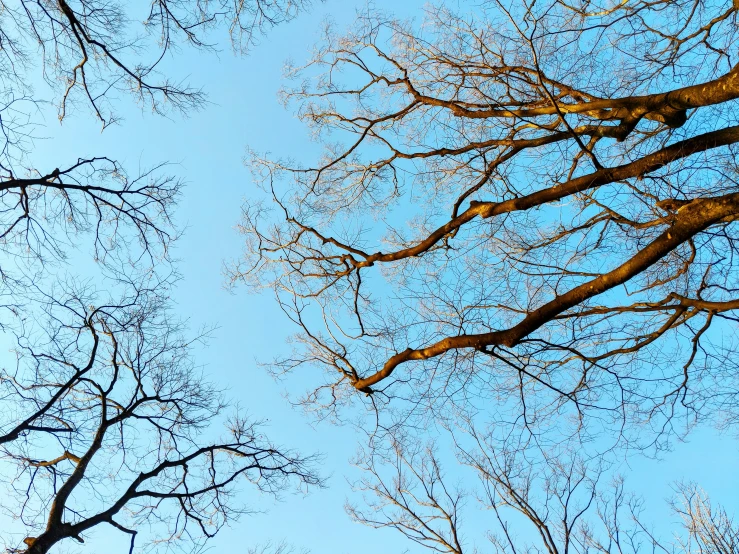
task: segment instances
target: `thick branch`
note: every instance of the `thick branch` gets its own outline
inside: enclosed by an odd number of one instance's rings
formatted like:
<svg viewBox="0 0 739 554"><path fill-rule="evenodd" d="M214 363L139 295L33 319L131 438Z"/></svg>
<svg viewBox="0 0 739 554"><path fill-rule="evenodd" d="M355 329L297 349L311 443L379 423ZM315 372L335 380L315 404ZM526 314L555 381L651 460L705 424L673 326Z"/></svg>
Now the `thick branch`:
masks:
<svg viewBox="0 0 739 554"><path fill-rule="evenodd" d="M372 375L354 382L354 388L367 392L370 387L388 377L400 364L413 360L423 360L441 355L451 350L466 348L481 348L493 345L514 346L522 339L535 331L568 309L628 281L652 265L680 245L707 228L725 218L739 214L739 194L731 194L717 198L696 200L683 207L670 227L630 259L616 268L576 287L531 312L520 322L512 328L487 333L449 337L424 348L408 349L393 356L386 362L381 370Z"/></svg>

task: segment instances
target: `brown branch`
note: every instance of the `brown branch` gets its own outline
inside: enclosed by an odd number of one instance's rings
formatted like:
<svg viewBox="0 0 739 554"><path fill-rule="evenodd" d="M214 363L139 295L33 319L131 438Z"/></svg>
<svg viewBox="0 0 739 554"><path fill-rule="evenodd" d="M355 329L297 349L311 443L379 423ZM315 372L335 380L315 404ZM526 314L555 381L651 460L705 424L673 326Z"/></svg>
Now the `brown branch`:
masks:
<svg viewBox="0 0 739 554"><path fill-rule="evenodd" d="M609 272L582 284L559 296L530 313L516 325L508 329L479 334L449 337L424 348L415 349L409 348L391 357L378 372L356 381L352 385L360 391L369 391L371 386L390 376L400 364L413 360L423 360L441 355L451 350L463 348L481 348L492 345L515 346L519 341L550 321L562 312L627 281L650 266L680 245L717 222L739 213L739 194L732 194L716 198L696 200L682 208L670 227L628 260Z"/></svg>
<svg viewBox="0 0 739 554"><path fill-rule="evenodd" d="M378 253L367 255L360 261L350 258L354 267L358 268L370 266L377 262L391 262L419 255L429 250L443 238L477 217L487 218L517 211L523 211L597 187L649 174L677 160L685 158L697 153L739 142L739 126L734 126L692 137L669 146L630 163L611 168L606 168L530 194L509 200L498 202L472 201L470 208L429 234L427 238L413 246L389 253ZM345 246L341 242L323 236L311 228L302 227L312 232L322 240L358 255L364 255L364 252Z"/></svg>

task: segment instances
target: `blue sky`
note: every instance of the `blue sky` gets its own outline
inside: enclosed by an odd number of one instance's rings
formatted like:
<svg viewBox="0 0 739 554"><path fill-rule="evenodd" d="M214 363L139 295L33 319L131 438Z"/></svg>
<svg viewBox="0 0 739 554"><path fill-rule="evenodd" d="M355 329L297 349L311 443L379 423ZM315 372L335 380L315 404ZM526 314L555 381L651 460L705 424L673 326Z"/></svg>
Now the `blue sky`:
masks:
<svg viewBox="0 0 739 554"><path fill-rule="evenodd" d="M247 57L233 57L225 42L220 56L186 51L169 65L175 76L187 77L192 84L203 84L212 104L187 118L174 114L169 119L143 112L123 99L123 123L100 132L99 123L81 111L59 126L51 110L43 133L49 139L38 141L33 155L39 164L50 158L57 166L80 155L112 155L131 169L170 160L173 171L184 178L187 184L177 217L188 228L176 251L183 279L175 295L180 315L189 318L194 329L204 325L218 325L207 348L197 353L208 374L257 419L269 420L268 432L275 442L306 452L320 451L325 455L324 475L329 476L328 488L305 496L286 494L278 504L245 488L246 504L268 512L247 517L224 531L211 544L217 551L245 552L247 547L271 540L288 542L316 553L363 553L421 551L391 531L375 531L350 522L342 507L350 491L346 480L352 476L347 463L361 438L352 428L312 422L283 398L285 388L297 392L310 385L309 375L302 384L297 373L289 383L276 383L255 361L266 361L288 349L285 341L292 329L270 295L249 294L245 289L225 290L223 262L239 255L242 240L235 229L243 199L258 192L242 162L246 147L307 160L317 149L307 138L307 131L277 99L285 59L292 58L299 62L316 39L321 20L330 15L340 27L349 24L361 2L327 0L293 22L271 31ZM734 469L738 445L731 437L719 437L713 430L701 430L691 435L691 442L677 445L664 461L635 459L626 466L627 488L646 497L648 513L662 519L668 512L664 499L670 496L670 483L684 478L698 482L713 498L730 508L739 506L739 480ZM118 534L103 528L91 544L104 545L107 554L127 552L127 542ZM377 0L374 6L403 15L411 15L424 3L414 0ZM484 514L470 519L470 524L484 523Z"/></svg>

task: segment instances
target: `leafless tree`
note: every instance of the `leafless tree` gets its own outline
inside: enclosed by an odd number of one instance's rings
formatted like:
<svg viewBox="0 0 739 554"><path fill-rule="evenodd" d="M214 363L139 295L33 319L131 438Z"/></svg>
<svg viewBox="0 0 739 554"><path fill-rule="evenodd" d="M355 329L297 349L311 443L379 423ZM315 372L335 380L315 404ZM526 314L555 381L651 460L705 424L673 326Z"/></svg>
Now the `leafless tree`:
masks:
<svg viewBox="0 0 739 554"><path fill-rule="evenodd" d="M17 368L0 370L0 470L5 491L0 501L3 511L14 519L14 528L4 530L2 537L9 552L44 553L70 538L81 542L96 526L111 526L129 538L132 553L140 530L146 531L141 539L171 548L178 539L192 543L212 536L227 522L249 509L234 495L244 481L265 492L277 494L293 484L297 487L320 484L311 459L271 445L257 425L236 413L228 419L222 393L204 379L193 361L192 342L169 309L166 284L140 281L116 302L90 289L69 285L47 297L44 319L32 321L25 317L18 329ZM213 425L225 425L221 437L213 431Z"/></svg>
<svg viewBox="0 0 739 554"><path fill-rule="evenodd" d="M726 554L736 552L739 548L739 527L721 506L712 506L705 492L693 483L679 485L677 489L679 494L679 501L675 502L674 509L681 517L689 535L680 546L687 552Z"/></svg>
<svg viewBox="0 0 739 554"><path fill-rule="evenodd" d="M433 448L429 446L424 448L417 445L404 448L397 440L387 452L378 449L362 453L358 463L369 476L355 486L360 490L369 494L366 498L366 506L347 505L347 510L353 520L377 528L391 528L397 530L414 542L437 552L462 553L461 538L458 533L460 508L464 500L464 492L446 483L440 463Z"/></svg>
<svg viewBox="0 0 739 554"><path fill-rule="evenodd" d="M515 448L491 448L486 436L472 431L465 446L457 442L455 450L459 461L475 473L478 479L464 478L465 490L452 487L444 473L438 449L397 442L387 451L373 451L359 463L366 476L356 487L365 494L367 508L347 507L354 521L376 528L394 528L408 539L434 552L453 554L469 552L572 554L615 554L660 553L665 554L736 553L737 527L723 509L711 507L704 493L694 485L681 486L674 506L682 521L683 527L676 540L661 538L644 522L642 500L626 492L623 479L617 478L603 484L607 472L600 460L586 460L573 453L559 453L555 456ZM471 511L476 508L489 512L487 534L482 543L464 534Z"/></svg>
<svg viewBox="0 0 739 554"><path fill-rule="evenodd" d="M46 104L55 105L61 122L75 110L91 111L104 127L119 121L119 103L129 97L157 114L171 110L186 114L203 106L207 100L203 89L180 81L160 70L166 59L184 48L216 50L217 32L230 37L234 50L244 54L266 29L293 18L311 3L307 0L249 0L244 2L191 0L154 0L149 3L91 0L24 0L0 2L0 251L4 255L0 267L4 286L17 285L7 294L20 295L29 282L37 283L47 263L64 258L70 247L93 242L96 260L141 263L144 257L152 258L152 264L164 257L171 242L178 234L170 221L181 187L180 180L165 173L163 165L133 174L114 160L115 153L81 152L77 160L44 160L43 167L29 155L40 135L41 114ZM31 84L45 81L48 90Z"/></svg>
<svg viewBox="0 0 739 554"><path fill-rule="evenodd" d="M458 13L442 5L428 8L422 25L368 11L351 31L340 35L329 25L312 58L289 74L299 83L284 93L324 147L322 158L310 166L253 154L249 160L269 199L246 204L242 225L247 255L231 269L233 281L272 289L298 329L296 353L273 367L282 375L306 364L323 370L324 379L304 398L308 407L333 410L361 392L376 406L404 406L403 422L413 415L446 417L455 410L483 410L527 428L572 422L578 433L601 433L607 424L624 441L638 421L641 447L705 417L716 421L735 409L737 276L736 249L739 68L736 64L737 11L731 3L701 0L492 2Z"/></svg>
<svg viewBox="0 0 739 554"><path fill-rule="evenodd" d="M128 97L159 115L170 110L185 114L207 103L205 92L162 71L166 58L184 48L215 50L218 30L230 37L234 51L244 54L264 30L295 17L310 0L184 0L154 0L150 3L98 0L0 0L0 306L0 341L17 353L16 367L0 366L0 473L5 488L0 505L15 526L0 533L7 552L45 553L72 539L82 541L98 526L110 525L130 539L130 548L162 540L167 549L179 539L197 545L248 508L233 496L244 479L266 493L319 483L309 458L273 446L257 426L237 411L229 419L220 390L206 382L193 361L192 342L170 308L168 297L176 272L169 262L169 247L180 234L171 221L181 189L181 179L167 174L165 164L132 175L112 157L116 153L81 153L77 161L34 160L33 151L45 103L56 105L60 122L79 109L91 111L104 128L120 121L120 100ZM54 285L62 271L50 272L50 265L68 259L69 252L89 242L107 280L97 288L78 285L75 278ZM222 437L212 430L218 424L225 428ZM41 76L47 87L32 84Z"/></svg>
<svg viewBox="0 0 739 554"><path fill-rule="evenodd" d="M166 57L183 46L214 50L210 32L228 29L233 47L238 52L246 52L263 31L291 19L310 4L310 0L251 0L234 2L227 0L153 0L147 3L107 2L96 0L22 0L0 2L1 42L0 68L3 72L3 94L11 100L19 101L29 96L26 71L41 68L47 82L60 92L58 103L59 119L65 118L71 104L80 102L91 108L104 127L117 120L115 105L116 93L132 94L145 106L160 113L170 107L185 112L200 107L205 97L202 90L162 74L159 69Z"/></svg>

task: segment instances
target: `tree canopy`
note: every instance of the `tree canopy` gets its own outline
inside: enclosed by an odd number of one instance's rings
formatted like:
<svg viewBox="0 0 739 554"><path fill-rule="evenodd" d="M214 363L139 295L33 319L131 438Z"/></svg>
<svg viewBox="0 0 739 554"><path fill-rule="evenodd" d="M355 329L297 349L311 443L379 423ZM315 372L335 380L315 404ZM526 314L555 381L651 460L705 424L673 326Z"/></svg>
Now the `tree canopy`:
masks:
<svg viewBox="0 0 739 554"><path fill-rule="evenodd" d="M637 554L642 552L737 554L739 529L729 513L693 482L676 484L672 510L682 524L670 538L655 530L641 501L617 473L620 461L662 453L702 423L736 434L739 415L737 223L739 219L738 4L705 0L485 0L475 4L438 2L408 21L365 5L348 31L327 22L307 60L289 64L282 101L297 114L322 152L309 164L301 152L247 153L247 164L262 193L248 189L240 227L246 252L227 268L227 279L251 292L270 291L294 328L293 352L267 365L314 418L353 425L359 448L348 518L375 529L395 529L410 544L439 553ZM187 177L165 163L134 171L113 152L82 153L72 162L33 156L47 103L61 122L82 114L106 129L123 122L121 104L132 101L153 115L180 118L209 107L206 89L171 70L170 59L196 51L217 54L225 36L235 54L248 54L264 32L295 18L309 7L309 0L155 0L130 3L113 0L0 0L0 339L13 353L0 367L0 508L18 527L0 534L6 552L41 554L83 543L99 528L111 528L129 550L198 550L222 528L253 509L241 486L272 495L322 486L318 455L277 446L195 360L210 331L192 332L171 299L180 275L172 251L183 235L175 217ZM467 535L474 506L487 512L485 545ZM86 280L67 262L84 252L100 274ZM252 547L253 552L289 552L288 542Z"/></svg>
<svg viewBox="0 0 739 554"><path fill-rule="evenodd" d="M43 160L34 155L47 103L56 106L59 121L67 120L74 112L91 114L105 128L119 121L119 106L128 96L153 113L185 116L207 104L205 91L166 74L167 59L184 48L216 51L210 40L216 31L229 35L234 50L243 55L265 30L295 17L308 3L301 0L237 2L158 1L149 2L0 0L0 291L3 309L0 321L3 344L10 347L14 364L4 357L0 371L0 468L4 488L0 508L15 526L0 533L5 552L43 553L69 547L71 538L82 543L96 526L109 526L124 537L129 552L163 544L198 549L224 525L251 508L236 496L244 481L269 495L320 484L313 457L275 446L217 385L211 384L195 362L195 347L207 337L189 331L183 318L174 313L171 296L179 275L169 250L182 233L172 220L182 191L182 177L169 174L166 163L132 173L109 152L91 156L81 149L77 161ZM66 262L87 255L100 268L94 279Z"/></svg>
<svg viewBox="0 0 739 554"><path fill-rule="evenodd" d="M361 422L370 448L357 460L369 477L358 484L372 503L350 509L355 519L371 526L397 529L411 540L438 552L470 551L462 536L464 499L473 495L493 513L492 547L499 552L733 552L737 535L729 517L688 484L680 489L687 536L681 547L653 536L620 485L604 487L614 460L637 453L658 453L701 422L736 432L737 219L739 215L737 9L730 3L699 0L491 2L472 8L441 2L427 8L421 20L403 20L369 9L345 33L328 24L310 59L289 69L293 84L282 92L323 150L312 164L251 151L248 163L266 195L246 202L241 226L247 249L231 270L232 281L271 291L297 329L293 355L274 360L272 370L289 383L310 370L314 387L292 387L304 407L320 416ZM518 540L504 506L523 514L536 540ZM460 493L444 475L445 461L472 470Z"/></svg>
<svg viewBox="0 0 739 554"><path fill-rule="evenodd" d="M732 59L737 30L734 6L709 2L626 2L613 6L555 1L530 3L485 2L483 11L458 14L443 6L428 9L421 25L370 12L346 35L329 28L310 62L292 71L298 85L284 92L324 146L324 155L311 167L254 155L251 161L276 211L259 202L247 203L242 224L248 250L232 277L274 290L283 308L300 328L301 347L278 367L288 371L305 364L323 369L325 380L305 401L320 408L334 408L353 391L366 394L379 407L404 403L408 410L448 412L450 404L518 416L522 425L571 414L583 430L592 414L600 426L606 419L628 439L628 429L645 423L653 427L650 440L669 430L674 418L731 417L736 403L733 380L736 310L735 221L739 208L736 186L736 99L739 95L739 70ZM322 311L322 317L308 317L311 309Z"/></svg>

